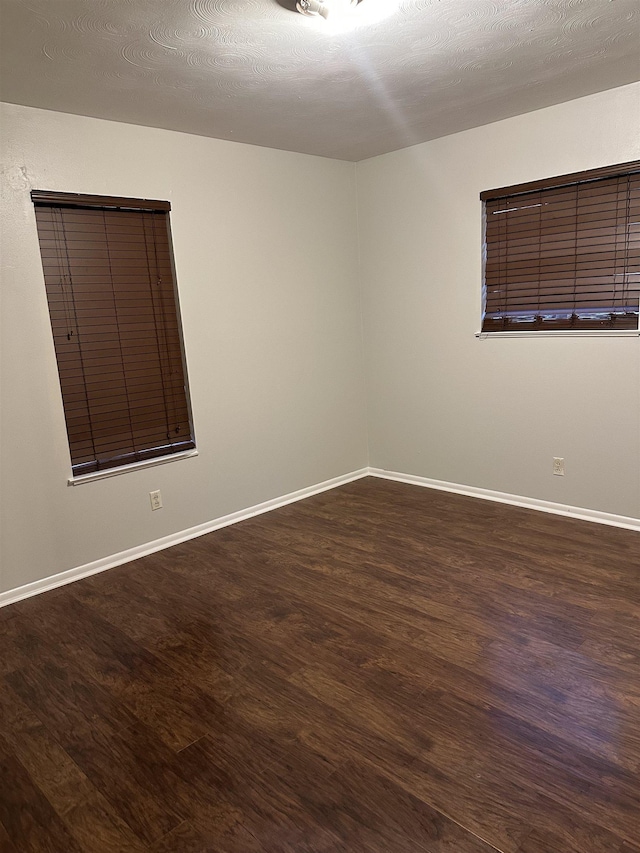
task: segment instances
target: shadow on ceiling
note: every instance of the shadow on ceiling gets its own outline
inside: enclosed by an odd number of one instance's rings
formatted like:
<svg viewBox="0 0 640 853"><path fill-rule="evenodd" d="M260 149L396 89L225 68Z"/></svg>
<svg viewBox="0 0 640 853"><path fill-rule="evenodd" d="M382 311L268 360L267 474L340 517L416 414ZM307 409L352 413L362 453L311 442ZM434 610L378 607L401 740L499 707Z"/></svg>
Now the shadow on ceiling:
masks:
<svg viewBox="0 0 640 853"><path fill-rule="evenodd" d="M297 11L296 8L296 0L276 0L277 4L288 10L293 12Z"/></svg>

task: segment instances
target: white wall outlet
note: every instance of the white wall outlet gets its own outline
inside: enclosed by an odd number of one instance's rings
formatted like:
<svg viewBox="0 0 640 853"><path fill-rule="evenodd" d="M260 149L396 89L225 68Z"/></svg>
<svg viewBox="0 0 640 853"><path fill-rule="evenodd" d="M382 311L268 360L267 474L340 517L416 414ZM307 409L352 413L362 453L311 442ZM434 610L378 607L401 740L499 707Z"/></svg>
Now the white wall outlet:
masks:
<svg viewBox="0 0 640 853"><path fill-rule="evenodd" d="M553 460L553 474L559 476L565 476L565 471L564 458L554 457Z"/></svg>
<svg viewBox="0 0 640 853"><path fill-rule="evenodd" d="M152 510L157 510L163 507L162 501L161 494L160 490L156 490L149 493L150 501Z"/></svg>

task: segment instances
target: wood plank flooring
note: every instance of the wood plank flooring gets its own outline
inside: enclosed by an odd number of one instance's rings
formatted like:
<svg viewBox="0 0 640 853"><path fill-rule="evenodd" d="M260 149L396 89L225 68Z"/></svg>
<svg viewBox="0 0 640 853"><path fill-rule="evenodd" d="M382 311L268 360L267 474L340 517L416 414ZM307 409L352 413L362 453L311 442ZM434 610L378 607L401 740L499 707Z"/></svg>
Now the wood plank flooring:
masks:
<svg viewBox="0 0 640 853"><path fill-rule="evenodd" d="M640 537L637 533L391 482L367 478L0 610L0 852L14 853L335 853L640 853Z"/></svg>

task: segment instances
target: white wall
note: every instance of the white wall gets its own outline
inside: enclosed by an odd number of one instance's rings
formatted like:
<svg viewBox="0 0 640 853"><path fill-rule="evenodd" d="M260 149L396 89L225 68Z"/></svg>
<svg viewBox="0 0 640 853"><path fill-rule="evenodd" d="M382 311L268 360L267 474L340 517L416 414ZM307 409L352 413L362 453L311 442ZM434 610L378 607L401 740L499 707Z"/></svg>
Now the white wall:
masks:
<svg viewBox="0 0 640 853"><path fill-rule="evenodd" d="M640 517L640 342L639 338L539 338L477 340L481 307L481 190L494 188L640 158L640 84L635 84L489 125L362 162L357 168L361 257L367 363L370 463L374 467L633 517ZM566 457L566 477L552 476L552 456Z"/></svg>
<svg viewBox="0 0 640 853"><path fill-rule="evenodd" d="M354 164L45 111L8 105L3 108L2 309L2 540L0 592L70 569L367 465L358 274ZM171 200L173 237L195 427L199 457L69 488L70 463L33 210L29 195L32 188ZM147 492L160 488L165 508L152 514Z"/></svg>

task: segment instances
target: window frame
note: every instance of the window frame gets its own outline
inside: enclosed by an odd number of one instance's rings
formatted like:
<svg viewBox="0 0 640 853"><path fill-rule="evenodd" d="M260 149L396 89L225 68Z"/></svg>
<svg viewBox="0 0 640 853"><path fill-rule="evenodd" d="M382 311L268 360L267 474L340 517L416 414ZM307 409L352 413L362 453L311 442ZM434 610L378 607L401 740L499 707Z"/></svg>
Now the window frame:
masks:
<svg viewBox="0 0 640 853"><path fill-rule="evenodd" d="M529 310L522 308L522 319L509 327L505 320L505 328L486 328L487 316L487 263L492 245L497 257L498 241L493 234L491 244L487 240L487 202L507 203L515 198L530 193L539 193L542 198L545 191L564 191L576 186L576 200L579 195L579 186L611 178L634 178L634 191L640 179L640 160L636 160L585 171L573 173L481 192L480 197L482 205L482 282L480 331L475 333L478 338L563 336L580 337L636 337L640 335L640 312L638 304L634 304L635 326L615 326L614 314L608 326L597 319L580 322L578 313L571 318L572 323L579 321L577 325L554 327L552 318L539 315L537 321L533 319L536 305L532 303ZM624 255L624 281L628 282L629 275L639 275L629 272L629 255ZM609 276L617 275L618 258L610 266ZM618 224L618 210L610 216L610 227ZM616 236L607 247L610 253L617 251ZM512 281L513 273L505 273L507 290ZM640 281L632 283L631 289L635 292L640 289ZM573 226L577 240L578 231L577 216ZM576 250L572 256L577 263L581 254ZM538 279L536 291L545 295ZM633 187L629 185L626 192L630 200ZM564 311L568 310L571 300L567 299ZM539 246L542 238L542 231L537 236ZM628 213L624 222L627 226L630 222ZM574 286L579 276L573 277ZM509 241L507 234L502 243ZM531 319L524 320L528 313ZM555 313L553 308L547 314Z"/></svg>
<svg viewBox="0 0 640 853"><path fill-rule="evenodd" d="M68 485L76 485L198 455L194 427L170 219L171 203L166 201L40 190L31 190L36 220L38 243L43 269L49 314L54 341L71 468ZM107 251L107 259L100 268L100 275L108 280L107 286L94 299L112 298L113 304L111 310L117 330L113 339L104 342L106 348L117 340L121 349L122 373L121 381L127 401L124 407L131 431L131 441L119 441L119 448L100 454L98 441L93 440L93 429L103 416L92 414L88 398L87 375L82 364L81 377L86 403L85 421L93 442L94 461L78 462L79 450L72 446L70 421L72 408L62 372L62 352L56 339L55 298L62 295L65 264L75 323L81 322L75 312L75 296L81 286L76 282L76 294L70 260L49 262L49 267L58 269L48 275L43 245L43 233L47 230L46 215L38 213L44 208L60 212L61 223L65 221L62 211L103 211L104 231L96 239L102 241ZM123 321L117 301L116 273L126 279L127 274L118 273L111 258L115 237L109 233L105 217L119 212L141 214L142 234L125 247L148 257L141 276L148 279L150 289L157 275L158 295L150 291L139 299L149 304L128 309L137 322L151 324L155 332L155 345L149 342L154 335L132 339L131 344L144 346L141 357L150 356L156 361L147 374L147 366L140 368L145 374L142 385L155 379L158 384L155 397L163 399L167 430L174 423L189 430L179 442L167 435L167 444L158 435L162 428L135 424L134 404L129 397L143 399L148 390L132 390L132 378L127 373L122 347ZM154 404L150 401L148 409L139 405L137 417L150 419ZM79 332L76 359L81 362L87 354L86 339L83 352ZM68 253L66 226L62 225L62 243ZM128 368L138 367L137 356L130 355ZM139 440L135 435L136 431L149 433L149 437ZM93 398L92 405L112 406L108 398L101 404ZM129 229L134 222L131 216L122 222ZM155 264L148 259L150 247L155 255ZM164 259L159 262L157 253L164 250ZM170 420L170 409L175 406L175 415ZM126 295L126 288L121 287L120 295ZM130 458L122 464L123 453ZM92 320L101 319L98 311ZM174 445L177 449L162 452ZM114 432L123 430L113 425Z"/></svg>

